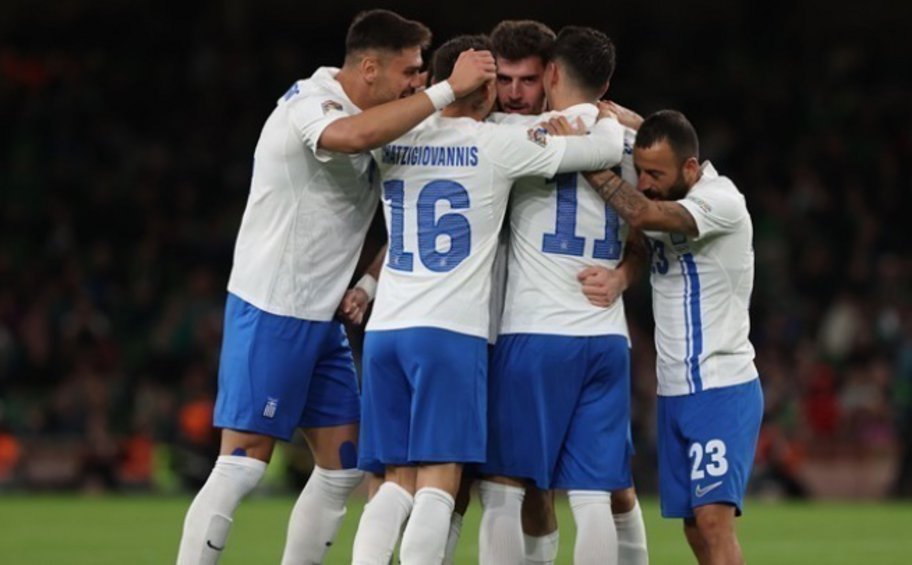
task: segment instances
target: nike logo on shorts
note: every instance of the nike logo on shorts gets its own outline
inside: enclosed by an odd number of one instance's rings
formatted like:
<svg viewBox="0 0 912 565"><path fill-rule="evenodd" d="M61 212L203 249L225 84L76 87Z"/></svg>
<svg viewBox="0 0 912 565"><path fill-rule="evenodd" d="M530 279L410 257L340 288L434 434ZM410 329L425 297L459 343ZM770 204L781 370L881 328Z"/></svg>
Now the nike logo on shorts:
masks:
<svg viewBox="0 0 912 565"><path fill-rule="evenodd" d="M710 484L705 487L702 487L698 484L695 489L695 496L699 498L704 496L709 492L715 489L723 484L723 481L717 481L717 482Z"/></svg>

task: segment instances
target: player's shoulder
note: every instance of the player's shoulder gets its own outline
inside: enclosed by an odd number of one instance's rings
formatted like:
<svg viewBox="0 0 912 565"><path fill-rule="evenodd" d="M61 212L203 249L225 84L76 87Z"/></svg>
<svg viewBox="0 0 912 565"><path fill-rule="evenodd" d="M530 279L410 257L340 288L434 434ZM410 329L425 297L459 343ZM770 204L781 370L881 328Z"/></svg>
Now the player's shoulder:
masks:
<svg viewBox="0 0 912 565"><path fill-rule="evenodd" d="M720 174L708 160L702 164L702 175L700 179L687 194L686 199L696 203L704 212L720 214L730 217L735 217L748 214L745 197L730 178Z"/></svg>

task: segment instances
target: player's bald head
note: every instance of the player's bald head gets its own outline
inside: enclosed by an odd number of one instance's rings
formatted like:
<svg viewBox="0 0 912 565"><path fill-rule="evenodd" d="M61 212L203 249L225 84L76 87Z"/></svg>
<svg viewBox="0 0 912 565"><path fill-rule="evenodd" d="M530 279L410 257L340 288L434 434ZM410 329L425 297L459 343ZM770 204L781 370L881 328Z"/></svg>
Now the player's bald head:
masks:
<svg viewBox="0 0 912 565"><path fill-rule="evenodd" d="M553 51L553 61L564 69L569 79L578 87L583 89L594 98L601 97L607 87L615 68L616 61L615 46L609 37L602 32L592 28L577 26L565 26L558 34Z"/></svg>
<svg viewBox="0 0 912 565"><path fill-rule="evenodd" d="M425 50L430 44L432 37L431 31L422 23L407 19L391 11L382 9L363 11L356 15L348 30L346 38L346 61L358 57L371 50L398 52L404 49L418 47Z"/></svg>

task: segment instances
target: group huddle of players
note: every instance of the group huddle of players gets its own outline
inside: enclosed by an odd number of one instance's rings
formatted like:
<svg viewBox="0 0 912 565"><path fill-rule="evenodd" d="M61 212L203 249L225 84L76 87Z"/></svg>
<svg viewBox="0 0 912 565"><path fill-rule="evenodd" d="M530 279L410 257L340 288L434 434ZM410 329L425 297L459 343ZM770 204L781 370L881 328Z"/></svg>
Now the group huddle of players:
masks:
<svg viewBox="0 0 912 565"><path fill-rule="evenodd" d="M368 473L372 491L355 535L353 564L387 565L401 536L400 562L407 565L452 563L471 484L476 486L482 508L478 562L495 565L555 562L559 542L552 492L566 491L577 529L574 563L648 563L645 530L630 471L630 344L621 293L648 269L653 290L658 387L658 455L662 514L684 520L685 535L699 563L742 563L733 519L741 513L764 402L750 344L748 307L753 281L752 226L743 197L732 182L700 159L697 134L682 113L667 109L644 118L620 105L603 102L615 65L615 46L603 32L569 25L558 32L528 19L501 22L490 34L453 37L434 52L425 80L422 56L432 37L426 26L383 9L358 14L349 28L343 67L322 67L280 97L257 142L249 200L240 226L228 291L214 424L222 430L221 456L186 514L178 564L216 563L225 549L234 511L262 477L277 439L287 440L301 427L317 463L291 514L282 564L322 563L345 515L346 499ZM349 289L368 226L381 201L389 240L357 285ZM360 324L371 301L359 383L342 320Z"/></svg>

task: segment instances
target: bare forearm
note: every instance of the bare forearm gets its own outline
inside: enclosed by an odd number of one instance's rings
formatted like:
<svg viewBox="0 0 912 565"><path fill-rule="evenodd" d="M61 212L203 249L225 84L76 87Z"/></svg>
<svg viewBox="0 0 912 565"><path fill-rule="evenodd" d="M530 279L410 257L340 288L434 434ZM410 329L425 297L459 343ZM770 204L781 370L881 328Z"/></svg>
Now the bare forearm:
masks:
<svg viewBox="0 0 912 565"><path fill-rule="evenodd" d="M408 97L371 108L356 115L343 118L335 121L325 128L319 140L320 148L328 151L344 153L359 153L373 149L400 137L431 115L435 109L429 97L422 92Z"/></svg>
<svg viewBox="0 0 912 565"><path fill-rule="evenodd" d="M589 183L600 196L616 210L618 214L634 228L640 230L650 230L679 233L695 236L698 232L694 218L685 208L676 202L650 200L644 194L610 170L583 173Z"/></svg>

